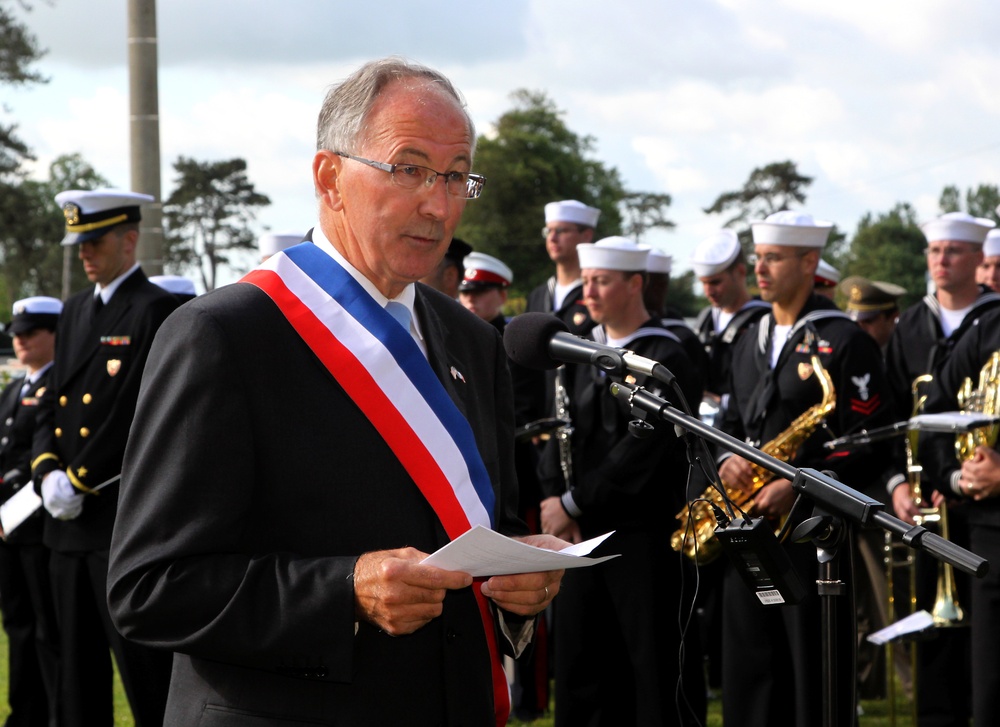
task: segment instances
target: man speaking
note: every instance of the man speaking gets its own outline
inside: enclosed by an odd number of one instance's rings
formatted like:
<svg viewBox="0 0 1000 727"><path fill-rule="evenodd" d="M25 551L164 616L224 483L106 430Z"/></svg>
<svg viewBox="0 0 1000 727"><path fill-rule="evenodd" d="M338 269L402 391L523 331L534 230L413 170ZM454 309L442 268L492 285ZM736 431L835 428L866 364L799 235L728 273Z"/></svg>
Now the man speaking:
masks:
<svg viewBox="0 0 1000 727"><path fill-rule="evenodd" d="M320 114L313 174L320 218L308 241L276 255L242 281L189 302L167 321L154 343L126 456L120 510L112 548L109 599L115 623L128 638L176 651L165 725L410 724L505 724L508 690L498 657L523 650L537 615L558 592L561 571L494 577L474 583L472 576L420 564L424 557L476 524L517 535L512 398L504 350L497 331L447 297L415 282L434 269L447 248L467 200L477 198L486 180L472 172L475 129L450 81L429 69L392 58L367 64L329 92ZM529 543L557 549L566 544L552 536L531 536Z"/></svg>

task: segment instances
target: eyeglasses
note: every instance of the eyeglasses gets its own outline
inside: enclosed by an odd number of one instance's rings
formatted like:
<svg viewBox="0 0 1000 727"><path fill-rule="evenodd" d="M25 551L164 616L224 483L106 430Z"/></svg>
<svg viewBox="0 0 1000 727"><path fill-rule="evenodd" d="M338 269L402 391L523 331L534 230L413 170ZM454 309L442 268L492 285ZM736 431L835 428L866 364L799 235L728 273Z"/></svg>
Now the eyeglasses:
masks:
<svg viewBox="0 0 1000 727"><path fill-rule="evenodd" d="M973 247L969 246L961 246L931 247L925 248L924 252L927 257L944 257L948 258L959 257L973 251Z"/></svg>
<svg viewBox="0 0 1000 727"><path fill-rule="evenodd" d="M579 227L559 227L553 228L543 227L541 230L541 234L544 239L547 239L551 236L559 237L565 234L581 232Z"/></svg>
<svg viewBox="0 0 1000 727"><path fill-rule="evenodd" d="M338 151L333 151L338 155L389 173L394 184L404 189L415 190L422 187L427 188L433 186L439 176L444 178L447 191L451 195L466 199L474 199L480 196L486 181L484 176L467 172L454 171L446 172L439 172L424 166L409 164L393 164L378 162Z"/></svg>
<svg viewBox="0 0 1000 727"><path fill-rule="evenodd" d="M754 266L759 262L768 266L772 266L786 260L796 257L802 257L808 253L808 251L801 251L797 252L783 254L773 253L766 253L762 255L751 254L746 257L750 265Z"/></svg>

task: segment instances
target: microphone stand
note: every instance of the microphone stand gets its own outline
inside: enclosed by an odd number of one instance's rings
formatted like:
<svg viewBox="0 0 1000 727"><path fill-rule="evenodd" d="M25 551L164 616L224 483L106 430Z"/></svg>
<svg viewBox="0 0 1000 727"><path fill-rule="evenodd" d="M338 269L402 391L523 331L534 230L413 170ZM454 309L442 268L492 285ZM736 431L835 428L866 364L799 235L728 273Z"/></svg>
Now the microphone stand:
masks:
<svg viewBox="0 0 1000 727"><path fill-rule="evenodd" d="M811 468L798 468L775 458L676 409L663 399L637 386L615 382L610 387L611 395L628 402L633 412L642 418L647 414L696 434L789 480L800 497L804 495L820 506L824 513L808 519L796 528L797 537L810 537L818 549L819 575L817 583L822 609L823 631L822 638L824 727L834 727L838 724L834 696L836 688L836 621L832 597L843 594L843 582L839 580L838 554L840 546L846 544L850 553L851 543L845 532L844 520L867 527L877 526L896 534L908 547L924 550L934 557L977 577L983 577L990 567L987 560L917 525L911 526L884 511L884 504L844 484L827 474ZM852 659L857 658L852 647Z"/></svg>

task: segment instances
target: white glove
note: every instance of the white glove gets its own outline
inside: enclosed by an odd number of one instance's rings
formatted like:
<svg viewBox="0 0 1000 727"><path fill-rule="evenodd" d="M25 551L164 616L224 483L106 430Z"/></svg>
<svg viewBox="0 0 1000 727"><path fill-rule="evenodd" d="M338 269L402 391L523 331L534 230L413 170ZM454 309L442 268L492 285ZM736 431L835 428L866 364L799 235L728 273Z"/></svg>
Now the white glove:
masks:
<svg viewBox="0 0 1000 727"><path fill-rule="evenodd" d="M45 509L55 518L59 520L70 520L79 516L82 510L85 495L75 489L64 471L54 470L45 476L41 484L42 498Z"/></svg>

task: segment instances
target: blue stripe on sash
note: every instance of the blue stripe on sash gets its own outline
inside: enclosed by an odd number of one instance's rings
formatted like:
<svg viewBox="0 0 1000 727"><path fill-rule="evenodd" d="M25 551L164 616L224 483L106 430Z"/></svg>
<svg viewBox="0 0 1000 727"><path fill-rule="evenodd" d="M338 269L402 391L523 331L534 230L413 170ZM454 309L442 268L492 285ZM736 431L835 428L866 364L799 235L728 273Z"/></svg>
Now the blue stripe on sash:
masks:
<svg viewBox="0 0 1000 727"><path fill-rule="evenodd" d="M304 242L283 251L301 270L384 345L455 441L468 469L473 486L489 517L491 527L495 527L495 494L470 425L450 397L412 336L381 306L364 289L337 261L310 242ZM416 432L419 422L410 422Z"/></svg>

